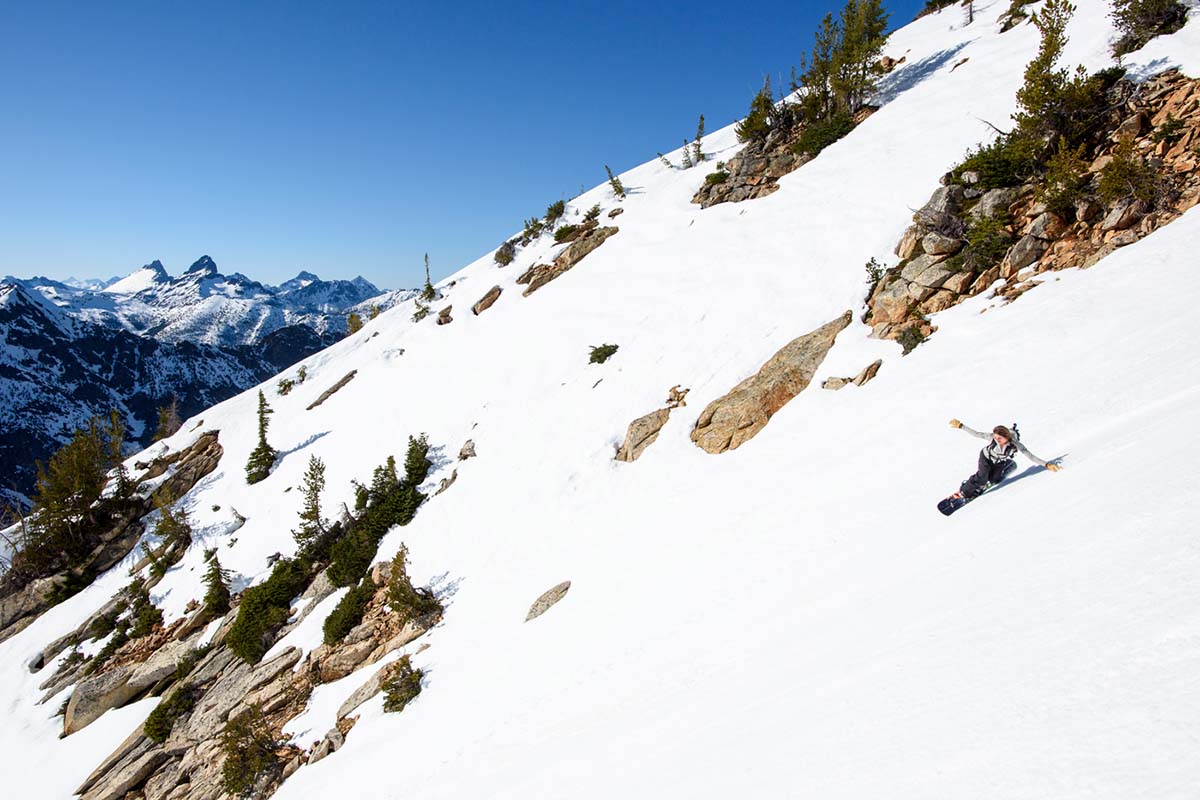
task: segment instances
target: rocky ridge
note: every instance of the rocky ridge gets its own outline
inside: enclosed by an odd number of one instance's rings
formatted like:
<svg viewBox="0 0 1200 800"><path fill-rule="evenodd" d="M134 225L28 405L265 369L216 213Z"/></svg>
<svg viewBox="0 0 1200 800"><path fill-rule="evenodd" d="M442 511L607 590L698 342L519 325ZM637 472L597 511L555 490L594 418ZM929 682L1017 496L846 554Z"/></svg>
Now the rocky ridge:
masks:
<svg viewBox="0 0 1200 800"><path fill-rule="evenodd" d="M1200 83L1172 69L1139 86L1123 80L1114 89L1116 95L1101 144L1092 151L1086 177L1093 187L1122 141L1131 141L1137 154L1155 170L1161 182L1156 203L1127 199L1107 207L1086 194L1067 215L1055 214L1036 198L1037 181L982 191L973 187L979 176L964 172L961 185L948 176L914 217L914 224L905 232L895 250L901 261L884 275L870 293L865 319L876 337L897 338L911 328L923 338L935 330L926 317L988 290L1010 301L1039 283L1034 276L1052 270L1089 267L1116 249L1132 243L1172 221L1200 200ZM965 268L953 258L968 244L962 233L968 221L983 217L1005 220L1012 242L1000 261L980 271ZM1169 137L1160 133L1169 122L1176 129Z"/></svg>

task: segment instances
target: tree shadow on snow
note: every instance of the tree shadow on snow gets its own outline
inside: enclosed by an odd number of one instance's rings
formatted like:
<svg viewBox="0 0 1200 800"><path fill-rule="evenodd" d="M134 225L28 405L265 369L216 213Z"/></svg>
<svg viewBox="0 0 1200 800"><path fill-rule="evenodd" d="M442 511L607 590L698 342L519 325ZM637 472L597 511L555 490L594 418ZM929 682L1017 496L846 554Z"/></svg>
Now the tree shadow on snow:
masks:
<svg viewBox="0 0 1200 800"><path fill-rule="evenodd" d="M879 81L874 103L881 107L895 99L901 94L911 89L931 76L957 55L970 42L964 42L951 48L944 50L913 63L903 65Z"/></svg>
<svg viewBox="0 0 1200 800"><path fill-rule="evenodd" d="M1171 60L1165 57L1161 57L1146 64L1129 68L1126 74L1126 77L1136 82L1142 82L1148 79L1170 67L1177 65Z"/></svg>
<svg viewBox="0 0 1200 800"><path fill-rule="evenodd" d="M453 459L447 454L445 445L431 445L426 454L426 458L431 464L428 475L432 475L444 467L453 463Z"/></svg>
<svg viewBox="0 0 1200 800"><path fill-rule="evenodd" d="M276 459L275 466L282 462L288 456L306 448L320 439L328 435L331 431L325 431L311 436L294 447L288 450L279 452Z"/></svg>

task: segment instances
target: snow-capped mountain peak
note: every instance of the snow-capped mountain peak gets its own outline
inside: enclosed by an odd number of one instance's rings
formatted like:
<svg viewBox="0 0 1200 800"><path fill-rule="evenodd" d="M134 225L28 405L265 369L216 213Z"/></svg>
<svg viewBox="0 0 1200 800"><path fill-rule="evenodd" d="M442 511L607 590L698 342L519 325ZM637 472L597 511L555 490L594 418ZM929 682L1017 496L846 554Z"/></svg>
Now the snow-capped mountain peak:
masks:
<svg viewBox="0 0 1200 800"><path fill-rule="evenodd" d="M170 277L159 260L155 260L123 278L108 285L100 290L112 294L134 294L147 289L155 285L170 281Z"/></svg>

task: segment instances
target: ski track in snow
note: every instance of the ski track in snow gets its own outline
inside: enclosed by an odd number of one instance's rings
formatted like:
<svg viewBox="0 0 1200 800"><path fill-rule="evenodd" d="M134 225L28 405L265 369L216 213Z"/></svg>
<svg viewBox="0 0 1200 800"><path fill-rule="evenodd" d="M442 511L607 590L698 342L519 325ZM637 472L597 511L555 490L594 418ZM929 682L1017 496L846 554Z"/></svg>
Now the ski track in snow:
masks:
<svg viewBox="0 0 1200 800"><path fill-rule="evenodd" d="M893 263L892 246L947 167L988 133L979 120L1005 121L1038 36L1030 25L997 35L1001 1L977 3L977 23L964 29L956 7L898 30L884 52L908 60L891 77L894 100L763 199L702 210L688 202L710 168L668 170L656 159L621 175L630 194L618 219L606 184L571 201L569 222L597 201L621 231L564 277L523 299L514 278L560 251L545 237L500 270L488 254L440 284L453 324L410 323L411 300L367 323L362 332L306 360L309 378L284 398L263 387L275 411L268 439L286 455L266 481L247 487L242 468L255 442L255 390L211 408L167 442L182 448L203 430L220 429L225 458L190 498L195 527L206 534L154 591L169 621L202 592L203 547L214 547L242 585L266 577L268 555L292 552L301 477L310 454L324 459L331 514L389 453L402 457L407 436L424 431L450 458L467 437L476 440L478 458L440 465L431 482L458 470L458 481L382 542L378 560L409 544L414 579L454 585L443 623L406 650L427 673L424 693L400 715L382 714L380 698L368 703L342 751L291 776L276 797L631 797L1190 798L1200 783L1200 544L1193 534L1200 511L1191 433L1200 423L1200 351L1195 347L1192 300L1199 292L1200 209L1084 271L1053 272L1011 306L980 296L935 316L939 332L907 358L856 323L842 333L811 387L777 413L759 436L735 451L711 457L687 439L696 415L788 341L861 304L867 258ZM65 797L157 702L145 699L59 741L58 697L42 706L28 659L86 617L121 585L137 553L0 647L0 752L10 796ZM1060 474L1022 467L1008 484L946 520L933 506L972 470L979 442L946 425L953 416L976 428L1017 421L1031 451L1065 464ZM693 391L636 464L611 460L628 422L660 406L675 383ZM1101 2L1079 0L1065 64L1102 68L1111 31ZM304 744L320 739L341 702L375 667L318 690L304 715L288 726ZM1196 22L1127 59L1134 69L1177 63L1196 75L1200 43ZM878 356L885 364L869 386L821 392L824 377L853 374ZM570 594L535 622L521 622L532 600L560 580L572 580ZM731 127L705 138L711 163L736 151ZM316 645L325 601L286 644ZM313 412L304 408L352 368L357 378ZM477 318L467 308L496 283L505 289L495 306ZM608 364L588 365L588 345L619 344Z"/></svg>

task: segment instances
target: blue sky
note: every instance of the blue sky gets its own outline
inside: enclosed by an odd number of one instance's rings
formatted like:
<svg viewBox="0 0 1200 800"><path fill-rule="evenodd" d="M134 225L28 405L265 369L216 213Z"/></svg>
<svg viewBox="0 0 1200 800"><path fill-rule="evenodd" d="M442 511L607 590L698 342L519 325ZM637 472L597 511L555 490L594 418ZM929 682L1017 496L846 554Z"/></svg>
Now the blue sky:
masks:
<svg viewBox="0 0 1200 800"><path fill-rule="evenodd" d="M818 18L841 2L655 3L615 1L604 3L103 3L13 2L0 6L0 237L0 274L104 277L123 274L158 257L174 275L206 253L224 270L278 283L304 268L327 278L363 275L382 287L413 286L423 278L422 253L429 252L435 280L489 251L550 203L602 182L606 163L621 172L690 137L702 112L711 131L742 115L765 73L786 74L809 46ZM893 27L911 21L922 1L890 2Z"/></svg>

